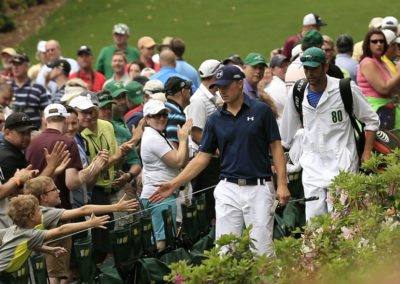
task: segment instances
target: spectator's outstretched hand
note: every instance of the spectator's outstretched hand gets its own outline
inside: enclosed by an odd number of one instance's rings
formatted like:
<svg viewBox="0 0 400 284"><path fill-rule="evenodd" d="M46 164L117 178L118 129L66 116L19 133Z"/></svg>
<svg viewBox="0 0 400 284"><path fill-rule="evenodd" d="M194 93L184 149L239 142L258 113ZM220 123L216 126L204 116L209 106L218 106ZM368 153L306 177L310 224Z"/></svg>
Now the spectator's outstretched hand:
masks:
<svg viewBox="0 0 400 284"><path fill-rule="evenodd" d="M55 169L62 163L67 156L69 157L70 155L69 151L67 149L67 145L62 141L57 141L54 146L52 151L49 153L47 148L44 148L44 152L46 161L48 166L50 166Z"/></svg>
<svg viewBox="0 0 400 284"><path fill-rule="evenodd" d="M33 169L32 165L28 165L26 168L19 170L18 168L14 175L14 177L19 179L23 185L26 181L37 176L39 171L37 170L33 170Z"/></svg>
<svg viewBox="0 0 400 284"><path fill-rule="evenodd" d="M123 196L116 205L117 205L117 211L122 212L131 212L135 210L138 206L138 202L136 199L132 199L128 200L126 194L123 195Z"/></svg>
<svg viewBox="0 0 400 284"><path fill-rule="evenodd" d="M128 173L126 173L120 170L119 173L119 177L112 182L113 185L121 188L124 187L131 177L132 176Z"/></svg>
<svg viewBox="0 0 400 284"><path fill-rule="evenodd" d="M64 247L50 247L50 249L49 254L50 254L55 257L57 258L64 255L68 252Z"/></svg>
<svg viewBox="0 0 400 284"><path fill-rule="evenodd" d="M179 141L182 141L188 139L189 134L190 135L193 123L191 118L190 117L182 126L182 127L179 125L177 125L177 133Z"/></svg>
<svg viewBox="0 0 400 284"><path fill-rule="evenodd" d="M143 117L139 122L137 127L134 126L136 125L132 125L131 132L132 133L132 137L128 143L132 143L135 144L139 141L141 140L144 130L144 126L145 120Z"/></svg>
<svg viewBox="0 0 400 284"><path fill-rule="evenodd" d="M64 159L62 161L56 169L55 168L54 175L56 176L64 172L66 169L71 160L71 159L70 155L65 155Z"/></svg>
<svg viewBox="0 0 400 284"><path fill-rule="evenodd" d="M107 227L105 226L110 218L110 216L108 215L104 215L97 217L93 212L89 220L88 221L90 225L90 227L105 229L107 229Z"/></svg>

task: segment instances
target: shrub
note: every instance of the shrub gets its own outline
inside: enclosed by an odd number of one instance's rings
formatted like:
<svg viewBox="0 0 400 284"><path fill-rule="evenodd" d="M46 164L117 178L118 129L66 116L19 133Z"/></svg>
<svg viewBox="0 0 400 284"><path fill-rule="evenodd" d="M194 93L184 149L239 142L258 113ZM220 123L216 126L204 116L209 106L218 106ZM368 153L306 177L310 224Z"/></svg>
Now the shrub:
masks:
<svg viewBox="0 0 400 284"><path fill-rule="evenodd" d="M230 250L221 256L219 248L215 248L207 254L208 258L201 266L193 267L182 261L171 265L172 272L166 280L176 283L332 283L370 283L395 281L400 261L400 216L399 212L400 194L398 190L400 183L400 150L397 150L389 156L374 156L363 165L363 172L357 173L341 172L334 180L329 189L330 196L329 200L334 206L333 212L313 219L298 239L289 237L275 242L276 257L271 259L253 254L250 249L252 245L248 230L239 238L232 236L225 236L218 241L217 245L229 245Z"/></svg>
<svg viewBox="0 0 400 284"><path fill-rule="evenodd" d="M0 13L0 32L8 32L14 30L16 26L15 21L14 19L5 14L1 12Z"/></svg>

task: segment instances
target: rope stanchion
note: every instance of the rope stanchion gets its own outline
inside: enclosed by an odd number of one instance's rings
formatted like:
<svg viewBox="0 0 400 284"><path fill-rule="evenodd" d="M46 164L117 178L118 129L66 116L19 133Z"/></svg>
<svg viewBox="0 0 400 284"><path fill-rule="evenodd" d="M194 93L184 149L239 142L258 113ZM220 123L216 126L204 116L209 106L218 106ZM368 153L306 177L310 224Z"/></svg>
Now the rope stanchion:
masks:
<svg viewBox="0 0 400 284"><path fill-rule="evenodd" d="M166 202L167 203L172 203L177 201L178 199L183 198L189 197L191 195L196 195L200 193L216 187L216 185L214 185L202 189L192 193L186 195L180 196L174 199L172 199ZM108 224L124 219L128 218L128 217L142 214L149 210L150 209L144 209L126 215L110 221L106 223ZM70 234L64 236L53 240L51 240L45 243L46 245L66 238L76 235L80 233L88 231L93 228L89 228L87 229L81 230L77 232ZM160 202L152 207L152 209L159 206L164 205L165 205L165 203L161 204Z"/></svg>

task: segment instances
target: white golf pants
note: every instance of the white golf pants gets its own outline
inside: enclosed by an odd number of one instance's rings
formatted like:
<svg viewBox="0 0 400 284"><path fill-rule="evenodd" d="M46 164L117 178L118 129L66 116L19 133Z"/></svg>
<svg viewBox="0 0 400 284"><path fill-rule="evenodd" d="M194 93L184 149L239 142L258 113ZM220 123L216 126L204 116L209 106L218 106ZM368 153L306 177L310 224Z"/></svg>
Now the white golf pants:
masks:
<svg viewBox="0 0 400 284"><path fill-rule="evenodd" d="M266 182L265 185L245 186L240 186L236 184L221 180L218 184L214 191L216 214L216 239L225 234L234 234L240 237L244 227L252 224L253 226L250 236L254 241L256 252L261 255L267 253L267 255L274 255L273 244L273 233L274 217L270 211L275 198L275 191L272 182Z"/></svg>

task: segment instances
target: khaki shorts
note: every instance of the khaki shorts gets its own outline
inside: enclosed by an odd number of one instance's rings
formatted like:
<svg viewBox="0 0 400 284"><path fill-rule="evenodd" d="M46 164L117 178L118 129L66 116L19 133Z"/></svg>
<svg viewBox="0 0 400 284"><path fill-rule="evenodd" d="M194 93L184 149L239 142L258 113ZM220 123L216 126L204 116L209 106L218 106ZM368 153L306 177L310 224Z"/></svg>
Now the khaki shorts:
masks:
<svg viewBox="0 0 400 284"><path fill-rule="evenodd" d="M67 253L57 258L51 255L47 254L45 255L48 274L49 278L69 278L70 272L70 260L72 245L72 241L71 237L68 237L55 242L50 243L49 246L56 247L60 247L58 246L64 247L67 251Z"/></svg>

